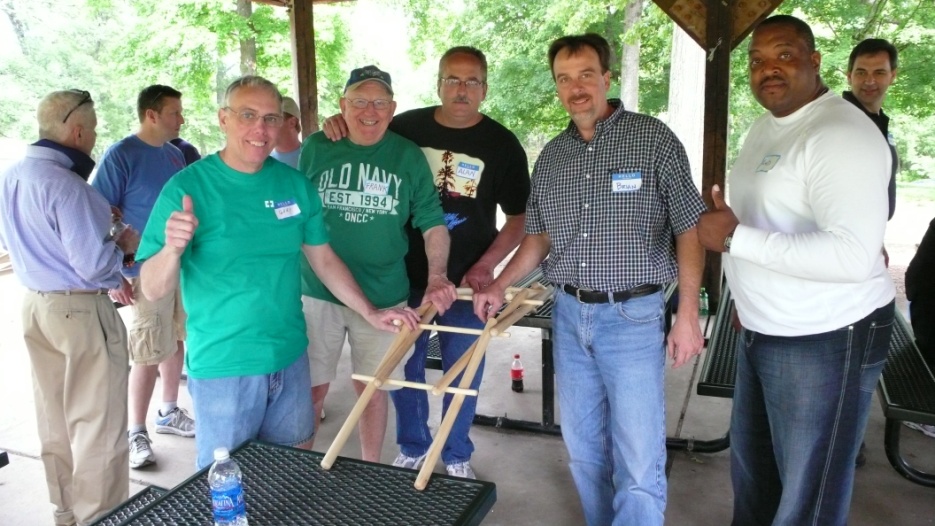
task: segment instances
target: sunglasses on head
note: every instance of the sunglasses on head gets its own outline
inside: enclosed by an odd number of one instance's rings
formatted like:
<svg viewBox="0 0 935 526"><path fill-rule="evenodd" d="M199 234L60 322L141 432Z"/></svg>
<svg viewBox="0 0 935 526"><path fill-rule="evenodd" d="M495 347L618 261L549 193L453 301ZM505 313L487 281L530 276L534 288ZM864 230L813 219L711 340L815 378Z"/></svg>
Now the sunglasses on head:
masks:
<svg viewBox="0 0 935 526"><path fill-rule="evenodd" d="M82 97L78 104L71 109L66 115L62 122L62 123L66 123L71 114L75 112L78 108L85 104L93 102L90 94L88 91L82 90L72 89L71 92L82 95Z"/></svg>

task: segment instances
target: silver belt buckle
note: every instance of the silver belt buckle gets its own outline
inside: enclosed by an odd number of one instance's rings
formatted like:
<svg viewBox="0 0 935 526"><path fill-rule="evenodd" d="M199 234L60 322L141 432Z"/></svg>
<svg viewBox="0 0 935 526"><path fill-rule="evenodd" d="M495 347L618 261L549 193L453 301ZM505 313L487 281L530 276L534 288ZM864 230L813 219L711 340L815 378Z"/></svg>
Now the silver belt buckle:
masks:
<svg viewBox="0 0 935 526"><path fill-rule="evenodd" d="M581 298L581 293L582 289L581 288L577 288L576 291L576 298L579 303L582 304L584 303Z"/></svg>

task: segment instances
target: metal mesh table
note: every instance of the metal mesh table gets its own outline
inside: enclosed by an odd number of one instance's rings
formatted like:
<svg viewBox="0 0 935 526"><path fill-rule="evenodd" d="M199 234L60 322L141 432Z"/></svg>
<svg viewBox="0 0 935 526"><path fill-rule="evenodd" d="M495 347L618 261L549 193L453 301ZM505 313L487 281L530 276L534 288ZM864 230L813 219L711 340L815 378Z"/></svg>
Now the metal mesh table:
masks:
<svg viewBox="0 0 935 526"><path fill-rule="evenodd" d="M433 475L426 489L418 492L413 486L417 475L415 471L341 457L329 471L319 465L324 454L252 441L231 452L243 471L246 506L251 526L274 525L475 525L480 523L496 501L496 488L494 483L450 477L446 475ZM174 525L183 526L212 524L211 501L206 467L118 525Z"/></svg>
<svg viewBox="0 0 935 526"><path fill-rule="evenodd" d="M724 282L711 337L708 343L704 360L701 376L697 386L697 394L707 396L733 398L736 373L736 347L739 335L731 325L731 314L732 302L730 290Z"/></svg>
<svg viewBox="0 0 935 526"><path fill-rule="evenodd" d="M93 526L117 526L123 524L135 514L169 491L165 489L157 486L149 486L147 487L113 510L106 516L93 523Z"/></svg>

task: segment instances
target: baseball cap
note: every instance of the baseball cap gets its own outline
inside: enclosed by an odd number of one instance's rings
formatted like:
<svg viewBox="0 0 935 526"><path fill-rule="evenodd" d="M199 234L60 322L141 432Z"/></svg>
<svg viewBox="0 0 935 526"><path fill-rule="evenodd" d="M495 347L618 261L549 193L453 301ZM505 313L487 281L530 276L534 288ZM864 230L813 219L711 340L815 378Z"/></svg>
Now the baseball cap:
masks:
<svg viewBox="0 0 935 526"><path fill-rule="evenodd" d="M388 91L390 95L394 95L391 84L391 75L372 65L368 65L361 68L354 69L351 73L349 78L345 86L345 93L349 90L354 88L363 83L369 81L376 81L384 85Z"/></svg>
<svg viewBox="0 0 935 526"><path fill-rule="evenodd" d="M282 107L282 112L291 115L295 117L301 117L299 106L293 98L287 96L283 96Z"/></svg>

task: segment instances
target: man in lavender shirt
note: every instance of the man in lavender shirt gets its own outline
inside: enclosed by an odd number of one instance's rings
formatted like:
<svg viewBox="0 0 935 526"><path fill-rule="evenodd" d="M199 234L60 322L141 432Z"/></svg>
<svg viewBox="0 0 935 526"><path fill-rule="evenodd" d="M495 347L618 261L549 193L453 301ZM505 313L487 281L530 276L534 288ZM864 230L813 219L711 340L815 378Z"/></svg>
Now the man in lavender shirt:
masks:
<svg viewBox="0 0 935 526"><path fill-rule="evenodd" d="M28 147L25 158L9 167L0 177L0 247L10 252L13 271L27 289L22 308L24 339L32 363L34 394L43 463L56 525L88 524L128 497L128 445L123 433L127 423L126 397L128 352L125 328L108 295L108 290L118 286L125 254L135 252L140 235L128 228L115 239L110 236L112 210L106 200L86 182L95 163L89 155L95 145L97 120L91 95L84 90L53 91L40 102L37 114L40 140Z"/></svg>

